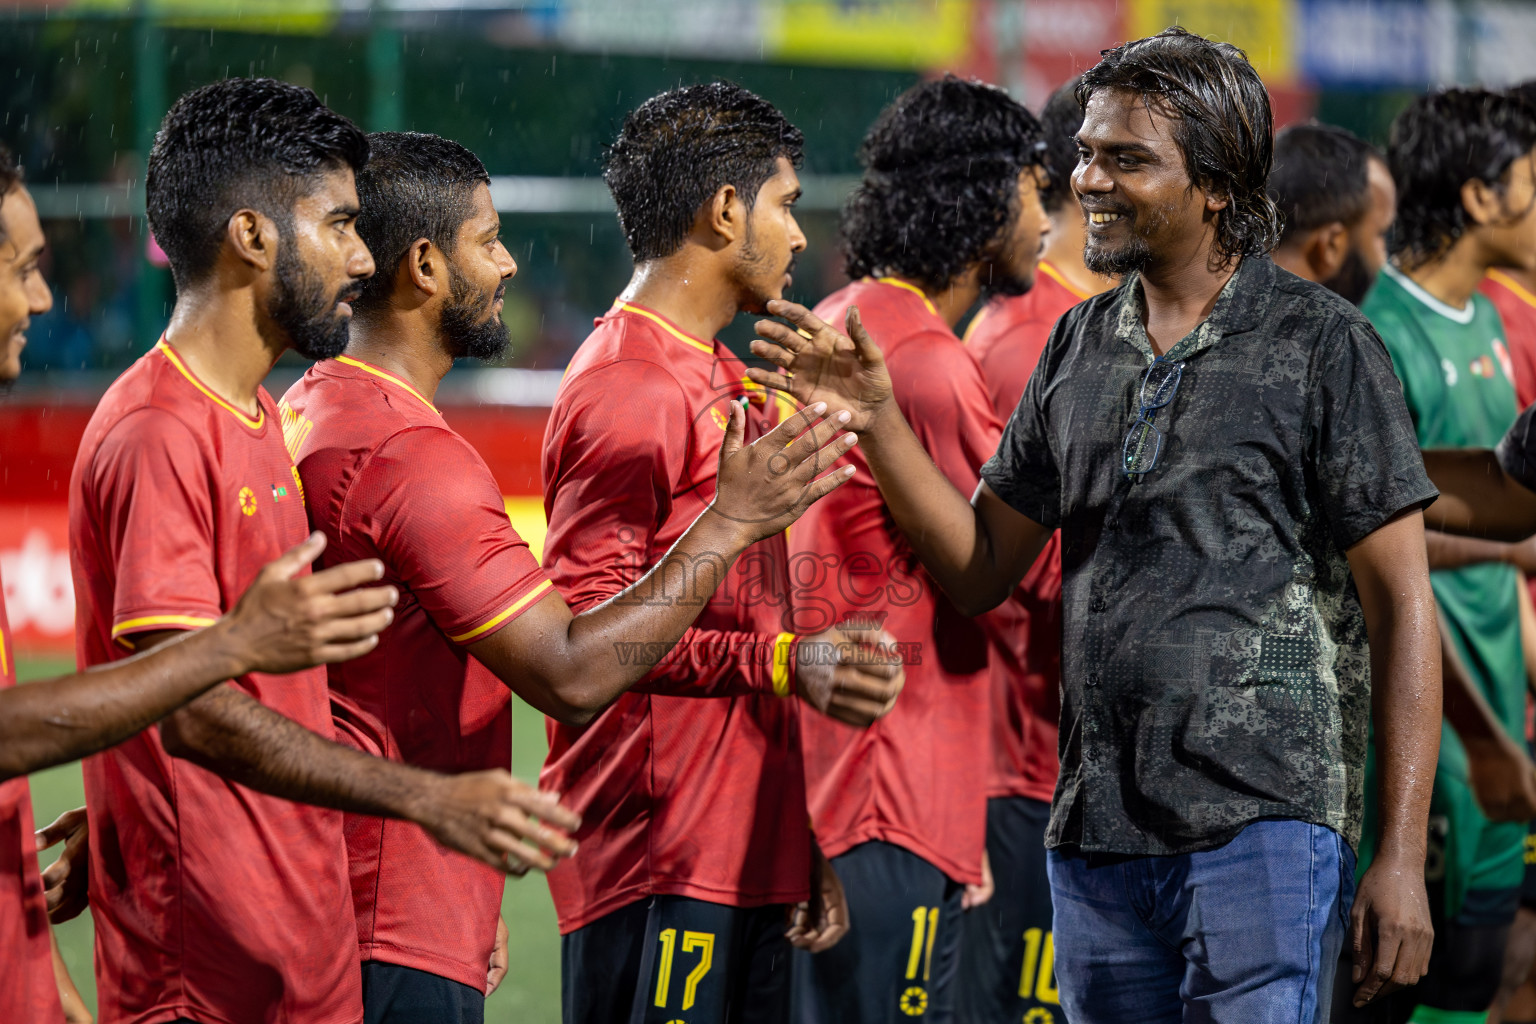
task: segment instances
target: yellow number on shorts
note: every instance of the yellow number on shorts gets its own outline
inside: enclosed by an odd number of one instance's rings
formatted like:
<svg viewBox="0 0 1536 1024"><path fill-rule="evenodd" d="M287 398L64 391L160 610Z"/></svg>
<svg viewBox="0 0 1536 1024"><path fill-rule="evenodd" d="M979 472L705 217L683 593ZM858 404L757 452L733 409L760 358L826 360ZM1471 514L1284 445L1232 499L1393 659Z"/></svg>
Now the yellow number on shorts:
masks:
<svg viewBox="0 0 1536 1024"><path fill-rule="evenodd" d="M1043 1003L1059 1004L1059 994L1054 977L1054 945L1052 932L1030 927L1023 934L1025 948L1018 992L1020 998L1027 999L1033 994L1036 999Z"/></svg>
<svg viewBox="0 0 1536 1024"><path fill-rule="evenodd" d="M670 928L661 931L659 935L661 946L656 988L655 1006L663 1008L667 1005L670 978L676 941L676 930Z"/></svg>
<svg viewBox="0 0 1536 1024"><path fill-rule="evenodd" d="M699 962L686 977L682 1005L683 1010L690 1010L695 1003L698 987L711 968L715 936L711 933L685 931L682 938L681 951L686 953L698 950L700 954ZM677 929L670 928L661 931L658 937L661 947L658 967L654 1005L659 1008L665 1008L668 1002L674 955L677 950Z"/></svg>
<svg viewBox="0 0 1536 1024"><path fill-rule="evenodd" d="M711 933L686 931L683 938L682 949L685 953L698 949L701 954L699 962L686 978L682 1009L686 1011L693 1007L698 986L711 968L713 947L715 942L715 936Z"/></svg>
<svg viewBox="0 0 1536 1024"><path fill-rule="evenodd" d="M908 980L916 979L919 963L923 964L923 980L929 980L931 969L931 962L939 915L939 907L917 907L912 911L913 935L906 974Z"/></svg>

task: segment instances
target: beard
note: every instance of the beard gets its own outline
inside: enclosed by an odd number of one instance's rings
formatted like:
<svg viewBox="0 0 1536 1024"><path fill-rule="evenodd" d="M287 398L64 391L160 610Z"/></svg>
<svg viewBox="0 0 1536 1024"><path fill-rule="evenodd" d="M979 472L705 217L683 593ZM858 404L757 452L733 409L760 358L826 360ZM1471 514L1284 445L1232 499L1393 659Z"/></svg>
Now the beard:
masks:
<svg viewBox="0 0 1536 1024"><path fill-rule="evenodd" d="M328 294L323 280L298 259L292 241L285 238L280 242L275 267L275 286L267 302L267 315L286 335L292 348L306 358L317 361L333 358L344 352L348 342L350 317L340 316L336 311L337 303L355 301L361 293L362 282L353 280L336 293Z"/></svg>
<svg viewBox="0 0 1536 1024"><path fill-rule="evenodd" d="M1093 273L1105 276L1119 276L1143 270L1152 259L1152 249L1147 240L1139 235L1133 235L1128 242L1113 248L1095 245L1091 237L1085 244L1083 255L1084 265Z"/></svg>
<svg viewBox="0 0 1536 1024"><path fill-rule="evenodd" d="M503 355L510 342L509 331L502 319L493 312L495 302L503 297L506 286L503 280L489 296L476 290L467 279L460 276L449 263L450 294L441 311L439 329L450 351L458 358L464 357L487 361L497 360Z"/></svg>
<svg viewBox="0 0 1536 1024"><path fill-rule="evenodd" d="M1374 282L1374 276L1370 272L1358 250L1350 248L1338 272L1322 284L1358 307Z"/></svg>
<svg viewBox="0 0 1536 1024"><path fill-rule="evenodd" d="M757 315L766 314L768 301L782 297L778 285L784 275L792 275L797 263L797 255L792 252L784 265L775 271L772 267L769 257L758 250L753 243L753 234L749 223L735 270L741 296L740 311Z"/></svg>

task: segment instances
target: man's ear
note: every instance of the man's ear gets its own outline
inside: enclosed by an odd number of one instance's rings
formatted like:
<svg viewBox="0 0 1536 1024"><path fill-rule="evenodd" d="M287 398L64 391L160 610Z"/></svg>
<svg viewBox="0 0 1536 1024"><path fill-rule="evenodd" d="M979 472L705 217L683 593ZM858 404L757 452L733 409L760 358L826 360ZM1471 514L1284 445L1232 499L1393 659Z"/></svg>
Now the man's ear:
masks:
<svg viewBox="0 0 1536 1024"><path fill-rule="evenodd" d="M1230 197L1227 193L1205 191L1205 207L1208 212L1214 213L1226 209L1230 204Z"/></svg>
<svg viewBox="0 0 1536 1024"><path fill-rule="evenodd" d="M1502 194L1497 189L1478 179L1472 179L1463 183L1460 192L1463 206L1474 223L1480 226L1485 226L1499 222L1507 215Z"/></svg>
<svg viewBox="0 0 1536 1024"><path fill-rule="evenodd" d="M747 210L733 184L725 184L717 191L705 207L706 228L717 240L722 249L745 235Z"/></svg>
<svg viewBox="0 0 1536 1024"><path fill-rule="evenodd" d="M1342 267L1348 254L1350 240L1348 232L1342 222L1334 221L1317 228L1310 233L1304 252L1308 265L1317 281L1327 281L1334 277Z"/></svg>
<svg viewBox="0 0 1536 1024"><path fill-rule="evenodd" d="M400 264L400 272L424 299L430 299L446 286L446 261L441 252L428 238L420 237L409 244Z"/></svg>
<svg viewBox="0 0 1536 1024"><path fill-rule="evenodd" d="M256 210L245 208L233 213L226 224L226 239L237 258L246 265L259 272L264 272L275 266L278 245L281 244L277 225L272 219Z"/></svg>

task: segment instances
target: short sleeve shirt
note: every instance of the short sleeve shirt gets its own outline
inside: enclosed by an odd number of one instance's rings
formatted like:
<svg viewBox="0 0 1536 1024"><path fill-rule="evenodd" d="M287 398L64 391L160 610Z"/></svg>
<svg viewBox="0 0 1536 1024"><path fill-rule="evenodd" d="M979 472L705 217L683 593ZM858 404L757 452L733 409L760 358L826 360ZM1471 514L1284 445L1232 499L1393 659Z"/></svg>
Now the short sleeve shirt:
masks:
<svg viewBox="0 0 1536 1024"><path fill-rule="evenodd" d="M1259 818L1287 818L1325 825L1358 844L1370 702L1368 636L1344 552L1395 516L1434 499L1391 359L1369 323L1346 301L1257 257L1242 260L1207 319L1165 355L1184 369L1172 403L1152 414L1164 437L1159 463L1135 484L1123 472L1123 442L1139 413L1140 384L1155 356L1144 331L1139 276L1076 307L1060 321L983 478L1015 510L1063 533L1063 690L1061 775L1047 836L1048 846L1125 854L1173 854L1217 846Z"/></svg>
<svg viewBox="0 0 1536 1024"><path fill-rule="evenodd" d="M448 774L511 766L511 708L509 687L469 654L468 646L499 631L551 593L552 585L524 541L511 526L497 482L478 452L448 426L436 408L404 380L368 363L345 356L316 364L287 392L279 408L304 487L312 526L327 534L326 566L375 557L386 565L383 581L400 589L394 620L373 652L328 668L337 728L344 739L374 754ZM483 990L501 902L504 874L439 844L417 824L363 815L346 815L348 859L362 957L433 973Z"/></svg>
<svg viewBox="0 0 1536 1024"><path fill-rule="evenodd" d="M83 762L91 834L90 897L95 929L101 1024L194 1018L241 1024L285 1019L340 1024L361 1020L361 993L340 812L264 795L165 752L155 727ZM100 401L82 439L70 486L70 550L76 599L76 653L83 668L130 656L135 637L148 632L204 627L233 606L264 565L303 541L310 532L296 470L284 446L276 406L261 390L255 419L223 400L191 372L173 346L163 341L117 379ZM279 676L248 674L230 684L283 716L329 739L334 735L324 669Z"/></svg>
<svg viewBox="0 0 1536 1024"><path fill-rule="evenodd" d="M742 908L806 899L811 844L795 704L772 685L773 663L750 652L776 650L778 637L791 631L785 538L776 533L746 550L706 601L692 627L651 674L581 728L549 723L550 749L540 780L582 816L578 853L547 874L562 934L652 895L675 895ZM745 367L722 343L693 336L654 310L623 301L598 320L565 371L543 440L542 465L546 516L545 566L575 611L585 610L631 586L664 556L713 499L729 403L747 399L747 442L773 428L783 407L744 378Z"/></svg>

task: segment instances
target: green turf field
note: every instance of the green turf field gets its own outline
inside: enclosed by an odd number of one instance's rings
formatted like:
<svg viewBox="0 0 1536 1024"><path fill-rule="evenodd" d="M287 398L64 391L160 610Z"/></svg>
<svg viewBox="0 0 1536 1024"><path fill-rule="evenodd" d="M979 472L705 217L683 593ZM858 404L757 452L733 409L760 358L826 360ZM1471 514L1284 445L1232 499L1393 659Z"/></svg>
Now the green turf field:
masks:
<svg viewBox="0 0 1536 1024"><path fill-rule="evenodd" d="M543 876L531 875L507 881L502 909L510 931L510 971L499 989L487 1002L486 1021L490 1024L512 1023L553 1024L559 1020L559 943L553 906ZM40 828L63 811L84 803L79 765L67 765L36 774L31 779L35 815ZM543 715L514 699L514 773L529 781L535 779L546 750ZM67 964L91 1009L95 1011L95 989L91 966L93 932L88 913L58 929L60 945ZM72 662L22 661L18 665L18 676L22 682L72 670ZM45 864L56 858L51 850L42 855Z"/></svg>

